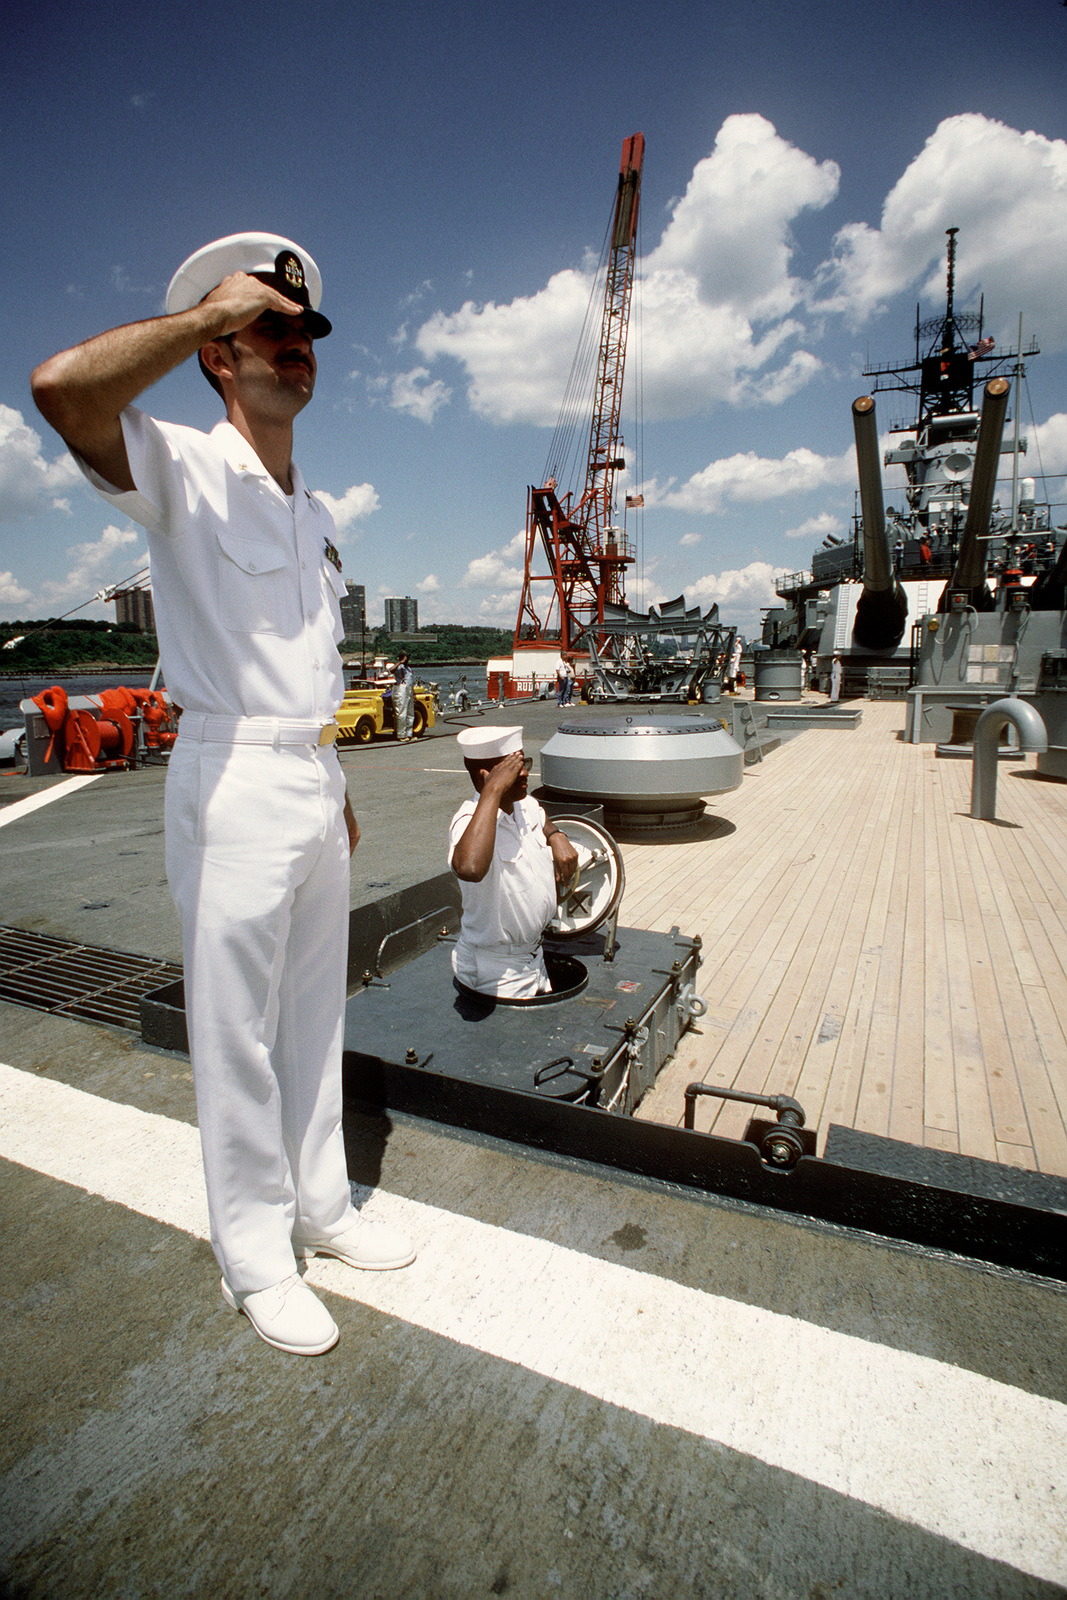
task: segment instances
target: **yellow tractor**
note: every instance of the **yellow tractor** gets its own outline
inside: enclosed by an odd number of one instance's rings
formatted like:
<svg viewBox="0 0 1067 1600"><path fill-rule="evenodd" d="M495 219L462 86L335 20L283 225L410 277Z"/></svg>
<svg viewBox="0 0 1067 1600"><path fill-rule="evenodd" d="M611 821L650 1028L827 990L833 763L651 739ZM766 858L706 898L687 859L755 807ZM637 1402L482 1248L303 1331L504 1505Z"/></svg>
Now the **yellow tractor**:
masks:
<svg viewBox="0 0 1067 1600"><path fill-rule="evenodd" d="M346 691L335 718L339 728L338 741L342 743L367 743L379 736L396 736L396 722L389 686L371 679L356 679ZM412 733L417 738L436 723L436 700L432 690L417 684L414 691L414 705Z"/></svg>

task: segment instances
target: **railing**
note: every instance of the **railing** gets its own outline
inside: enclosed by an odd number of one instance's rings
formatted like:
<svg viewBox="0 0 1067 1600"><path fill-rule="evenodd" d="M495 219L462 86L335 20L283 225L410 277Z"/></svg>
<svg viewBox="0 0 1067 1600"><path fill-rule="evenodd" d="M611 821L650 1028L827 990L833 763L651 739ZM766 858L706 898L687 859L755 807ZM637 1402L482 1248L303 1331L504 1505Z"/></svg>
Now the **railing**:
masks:
<svg viewBox="0 0 1067 1600"><path fill-rule="evenodd" d="M811 586L814 581L811 572L798 572L800 573L784 574L774 579L775 593L783 597L800 589Z"/></svg>
<svg viewBox="0 0 1067 1600"><path fill-rule="evenodd" d="M620 530L616 535L606 532L602 545L597 546L591 553L593 559L620 559L631 561L635 559L635 546L632 538Z"/></svg>

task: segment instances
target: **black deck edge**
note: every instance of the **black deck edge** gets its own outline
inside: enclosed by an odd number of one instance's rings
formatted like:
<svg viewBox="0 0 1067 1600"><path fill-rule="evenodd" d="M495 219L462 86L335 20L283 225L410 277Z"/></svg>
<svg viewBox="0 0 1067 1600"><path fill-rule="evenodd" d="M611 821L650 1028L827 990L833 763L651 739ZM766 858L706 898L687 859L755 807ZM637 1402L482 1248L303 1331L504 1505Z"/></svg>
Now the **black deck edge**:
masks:
<svg viewBox="0 0 1067 1600"><path fill-rule="evenodd" d="M845 1166L994 1200L1001 1200L1067 1216L1067 1179L945 1150L917 1146L884 1136L831 1124L828 1131L823 1158Z"/></svg>
<svg viewBox="0 0 1067 1600"><path fill-rule="evenodd" d="M1067 1282L1067 1212L1025 1199L1006 1199L818 1157L804 1157L789 1174L765 1168L753 1144L614 1115L596 1109L457 1078L345 1051L345 1099L375 1112L393 1110L713 1196L721 1196L1004 1267Z"/></svg>

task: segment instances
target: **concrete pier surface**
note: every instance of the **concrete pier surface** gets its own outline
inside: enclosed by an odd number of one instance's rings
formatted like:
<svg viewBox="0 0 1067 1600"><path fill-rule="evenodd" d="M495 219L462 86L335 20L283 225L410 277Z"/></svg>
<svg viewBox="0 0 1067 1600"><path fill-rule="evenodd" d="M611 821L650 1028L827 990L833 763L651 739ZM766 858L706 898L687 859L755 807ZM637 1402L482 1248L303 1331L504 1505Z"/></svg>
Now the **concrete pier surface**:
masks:
<svg viewBox="0 0 1067 1600"><path fill-rule="evenodd" d="M0 1456L0 1575L9 1596L655 1596L1055 1596L1067 1586L1063 1461L1067 1458L1067 1292L1048 1281L639 1180L409 1119L347 1110L345 1134L357 1202L415 1235L420 1257L402 1273L362 1274L317 1258L307 1270L342 1331L339 1346L315 1360L273 1352L222 1301L206 1228L189 1063L121 1032L0 1003L0 1191L5 1339ZM162 781L150 772L103 779L0 827L7 923L180 960L162 873ZM353 880L354 906L441 870L443 827L467 783L454 746L444 738L344 754L364 832ZM560 720L553 705L491 713L523 722L532 754ZM28 781L0 775L0 809L35 791Z"/></svg>

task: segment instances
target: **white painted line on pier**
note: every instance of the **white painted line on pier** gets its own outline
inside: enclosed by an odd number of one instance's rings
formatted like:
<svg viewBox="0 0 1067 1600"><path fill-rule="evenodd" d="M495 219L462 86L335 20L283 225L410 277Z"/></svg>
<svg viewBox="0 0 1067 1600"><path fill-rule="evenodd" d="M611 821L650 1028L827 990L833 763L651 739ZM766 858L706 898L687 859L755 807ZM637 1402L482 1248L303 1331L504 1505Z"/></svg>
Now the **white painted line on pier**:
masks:
<svg viewBox="0 0 1067 1600"><path fill-rule="evenodd" d="M103 773L95 772L74 777L11 804L0 810L0 827L20 818L95 781Z"/></svg>
<svg viewBox="0 0 1067 1600"><path fill-rule="evenodd" d="M378 1190L366 1202L367 1213L407 1228L421 1244L419 1260L401 1273L361 1274L320 1257L309 1266L310 1283L663 1424L755 1457L1046 1582L1067 1582L1066 1406L947 1363L889 1348ZM0 1064L0 1156L204 1239L208 1235L197 1131L187 1124L110 1101Z"/></svg>

